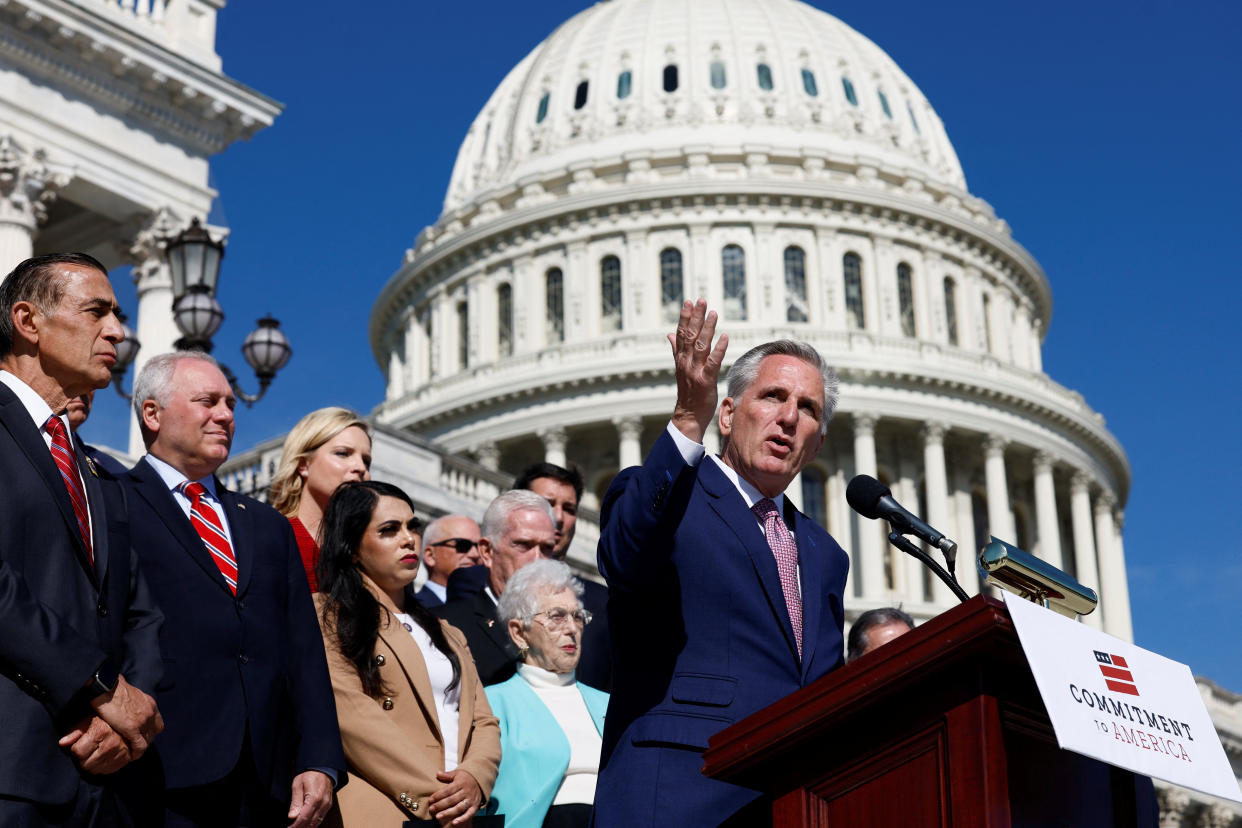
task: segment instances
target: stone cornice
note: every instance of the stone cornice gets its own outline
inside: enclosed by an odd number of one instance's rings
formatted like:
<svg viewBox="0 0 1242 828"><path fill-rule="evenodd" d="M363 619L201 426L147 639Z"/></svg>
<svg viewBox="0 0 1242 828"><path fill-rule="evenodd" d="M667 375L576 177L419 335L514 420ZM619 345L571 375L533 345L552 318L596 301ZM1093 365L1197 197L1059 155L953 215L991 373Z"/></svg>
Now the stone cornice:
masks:
<svg viewBox="0 0 1242 828"><path fill-rule="evenodd" d="M843 382L870 391L888 389L898 392L898 404L877 414L918 419L917 411L901 393L913 391L975 404L1039 425L1082 445L1105 462L1119 502L1125 503L1130 483L1130 467L1122 446L1104 426L1103 418L1089 408L1078 393L1063 388L1045 375L1003 365L994 358L927 344L914 346L929 358L922 364L893 356L910 348L905 341L896 341L897 347L884 347L889 341L862 335L819 334L804 337L830 359ZM483 419L527 403L549 402L590 393L673 383L665 349L638 345L636 336L622 335L608 343L594 342L582 347L566 346L485 366L424 386L401 398L384 403L375 410L376 420L432 432L455 423ZM752 344L789 335L788 329L748 329L730 331L732 344L739 354ZM956 418L951 407L936 414L936 420L985 433L996 416ZM843 342L861 336L877 345L873 350L852 353Z"/></svg>
<svg viewBox="0 0 1242 828"><path fill-rule="evenodd" d="M393 316L438 276L438 270L454 261L474 260L492 247L511 248L534 236L546 236L545 225L576 226L582 235L603 233L602 222L611 218L610 211L650 217L647 209L657 205L663 213L668 202L680 200L679 222L709 223L720 218L714 200L735 198L745 200L737 206L740 221L763 220L816 226L823 223L825 211L866 216L909 234L911 224L955 243L978 248L981 255L994 257L1020 279L1019 290L1034 299L1040 317L1047 321L1052 311L1051 293L1045 274L1031 255L1011 237L936 204L913 200L902 194L826 181L751 180L697 180L679 179L561 197L551 202L502 213L478 226L472 225L436 245L424 245L388 280L373 305L369 329L374 356L381 366L384 358L380 341ZM761 213L788 210L785 218ZM749 203L750 199L758 200L758 212Z"/></svg>
<svg viewBox="0 0 1242 828"><path fill-rule="evenodd" d="M90 9L62 0L8 0L0 5L0 53L24 73L69 87L84 98L142 123L149 131L168 136L197 154L212 155L270 125L283 108L281 104L221 74L192 61Z"/></svg>

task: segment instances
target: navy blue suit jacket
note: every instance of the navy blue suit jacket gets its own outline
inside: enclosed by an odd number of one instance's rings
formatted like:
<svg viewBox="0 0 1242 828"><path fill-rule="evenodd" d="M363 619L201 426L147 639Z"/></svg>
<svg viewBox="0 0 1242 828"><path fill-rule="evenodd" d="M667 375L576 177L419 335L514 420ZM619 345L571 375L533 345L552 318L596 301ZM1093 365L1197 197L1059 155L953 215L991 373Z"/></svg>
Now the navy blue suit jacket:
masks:
<svg viewBox="0 0 1242 828"><path fill-rule="evenodd" d="M148 593L132 553L124 495L119 483L77 451L77 461L84 481L93 527L94 567L88 559L64 482L27 410L9 388L0 383L0 590L0 796L46 803L68 803L84 777L67 752L55 743L79 718L90 713L83 687L107 659L133 684L149 694L160 677L159 630L162 617Z"/></svg>
<svg viewBox="0 0 1242 828"><path fill-rule="evenodd" d="M152 594L168 616L160 638L166 676L157 689L157 700L167 728L156 742L168 788L181 788L220 780L233 770L241 756L247 728L259 779L277 799L287 801L293 774L312 768L337 769L339 782L345 782L345 763L321 634L290 522L269 506L229 491L217 481L216 487L227 515L239 569L237 595L233 595L195 530L161 478L144 457L126 477L134 538Z"/></svg>
<svg viewBox="0 0 1242 828"><path fill-rule="evenodd" d="M758 523L732 481L707 457L695 468L686 464L668 433L661 436L642 466L624 470L610 486L603 505L598 564L609 585L609 616L613 644L614 682L605 725L595 819L596 828L638 825L716 825L736 815L759 796L756 792L701 776L702 754L711 735L818 679L843 663L843 594L849 558L827 532L787 503L785 516L798 545L803 607L803 653L799 659L774 557Z"/></svg>

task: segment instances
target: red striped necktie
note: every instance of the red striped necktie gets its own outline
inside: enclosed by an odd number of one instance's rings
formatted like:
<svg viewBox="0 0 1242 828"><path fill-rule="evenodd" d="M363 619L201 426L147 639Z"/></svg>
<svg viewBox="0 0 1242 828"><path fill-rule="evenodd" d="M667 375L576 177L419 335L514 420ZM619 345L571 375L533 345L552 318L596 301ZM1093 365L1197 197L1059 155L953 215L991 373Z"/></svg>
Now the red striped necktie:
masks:
<svg viewBox="0 0 1242 828"><path fill-rule="evenodd" d="M797 576L798 555L796 543L772 499L764 497L751 508L763 525L765 537L775 557L780 581L795 638L799 657L802 653L803 622L802 613L802 604Z"/></svg>
<svg viewBox="0 0 1242 828"><path fill-rule="evenodd" d="M185 482L180 488L191 504L190 516L192 524L234 594L237 592L238 568L234 552L219 516L206 499L206 488L198 482Z"/></svg>
<svg viewBox="0 0 1242 828"><path fill-rule="evenodd" d="M82 486L75 455L67 430L59 417L53 415L45 424L45 429L51 437L51 456L59 470L69 496L88 559L93 566L94 560L86 498Z"/></svg>

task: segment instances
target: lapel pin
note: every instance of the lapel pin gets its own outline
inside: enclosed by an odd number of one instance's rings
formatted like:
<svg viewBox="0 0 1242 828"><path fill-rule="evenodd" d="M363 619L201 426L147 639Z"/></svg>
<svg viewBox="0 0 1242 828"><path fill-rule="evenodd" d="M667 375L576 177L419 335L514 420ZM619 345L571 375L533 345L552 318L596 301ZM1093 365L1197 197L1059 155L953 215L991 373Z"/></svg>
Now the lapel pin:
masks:
<svg viewBox="0 0 1242 828"><path fill-rule="evenodd" d="M238 509L243 510L247 509L246 508L245 504L241 503L237 504Z"/></svg>
<svg viewBox="0 0 1242 828"><path fill-rule="evenodd" d="M487 623L488 628L489 628L493 627L495 623L494 619L489 619L488 618Z"/></svg>

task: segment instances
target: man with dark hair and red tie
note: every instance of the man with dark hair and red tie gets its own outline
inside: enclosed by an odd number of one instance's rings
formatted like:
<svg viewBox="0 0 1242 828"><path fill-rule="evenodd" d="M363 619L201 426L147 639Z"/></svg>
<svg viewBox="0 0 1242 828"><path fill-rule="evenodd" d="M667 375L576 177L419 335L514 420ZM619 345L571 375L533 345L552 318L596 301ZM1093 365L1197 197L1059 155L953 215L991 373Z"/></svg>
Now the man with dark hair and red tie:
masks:
<svg viewBox="0 0 1242 828"><path fill-rule="evenodd" d="M786 339L755 346L732 365L717 420L723 445L719 455L706 455L702 440L716 411L718 377L728 342L724 335L713 345L716 317L702 300L684 303L676 333L671 335L677 395L673 418L641 466L621 471L603 500L598 562L609 587L608 611L614 649L614 681L605 723L602 758L595 802L595 828L640 825L770 825L770 810L757 791L702 776L702 756L711 735L821 677L843 663L843 594L849 558L828 533L792 506L784 491L818 452L837 399L837 379L812 346Z"/></svg>
<svg viewBox="0 0 1242 828"><path fill-rule="evenodd" d="M228 457L234 431L235 394L215 360L202 352L179 352L152 357L135 380L133 400L148 453L126 477L134 538L151 590L167 617L160 639L167 672L156 693L169 729L157 747L163 773L165 827L236 825L312 828L329 812L335 786L345 781L345 764L322 640L294 535L287 520L269 506L227 490L213 474Z"/></svg>
<svg viewBox="0 0 1242 828"><path fill-rule="evenodd" d="M162 671L157 635L162 618L148 594L132 554L123 491L113 478L75 449L66 412L69 400L107 385L123 333L112 288L103 264L85 254L52 254L24 260L0 284L0 576L0 825L114 825L128 822L117 796L117 771L142 755L163 724L151 693Z"/></svg>

